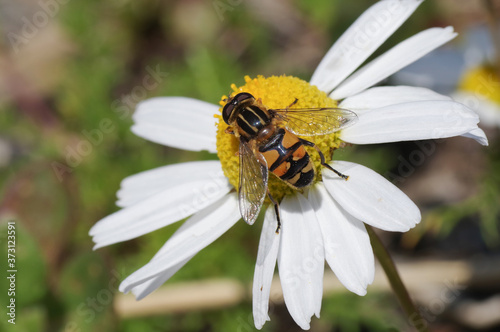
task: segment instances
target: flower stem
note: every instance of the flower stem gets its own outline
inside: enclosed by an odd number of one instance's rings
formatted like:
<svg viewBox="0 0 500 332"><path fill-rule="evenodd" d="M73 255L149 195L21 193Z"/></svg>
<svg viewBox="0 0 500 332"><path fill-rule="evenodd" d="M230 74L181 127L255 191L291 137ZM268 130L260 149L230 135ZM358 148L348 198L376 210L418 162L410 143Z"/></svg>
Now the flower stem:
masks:
<svg viewBox="0 0 500 332"><path fill-rule="evenodd" d="M390 255L378 236L369 225L365 225L368 232L375 255L385 272L391 286L403 309L407 316L409 323L420 331L428 332L427 323L422 317L410 297L407 290L402 281Z"/></svg>

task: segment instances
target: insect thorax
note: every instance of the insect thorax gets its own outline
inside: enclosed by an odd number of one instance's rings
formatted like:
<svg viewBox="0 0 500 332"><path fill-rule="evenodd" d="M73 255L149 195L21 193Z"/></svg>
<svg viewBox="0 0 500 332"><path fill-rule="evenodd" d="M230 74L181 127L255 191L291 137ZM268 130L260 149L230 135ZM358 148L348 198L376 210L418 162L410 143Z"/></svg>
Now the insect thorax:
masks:
<svg viewBox="0 0 500 332"><path fill-rule="evenodd" d="M268 111L254 105L250 105L240 109L239 113L235 120L237 126L238 126L240 134L248 140L257 138L259 134L264 128L270 124L272 119Z"/></svg>

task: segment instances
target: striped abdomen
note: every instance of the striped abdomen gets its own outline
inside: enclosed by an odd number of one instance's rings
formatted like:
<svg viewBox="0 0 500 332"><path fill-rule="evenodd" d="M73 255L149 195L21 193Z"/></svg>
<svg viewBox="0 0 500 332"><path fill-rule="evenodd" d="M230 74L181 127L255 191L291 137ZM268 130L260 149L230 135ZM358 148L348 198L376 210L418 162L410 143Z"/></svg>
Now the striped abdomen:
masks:
<svg viewBox="0 0 500 332"><path fill-rule="evenodd" d="M269 170L281 179L290 185L295 188L302 188L307 186L312 183L315 174L313 165L302 143L297 136L280 127L269 140L260 146L259 151L266 160Z"/></svg>

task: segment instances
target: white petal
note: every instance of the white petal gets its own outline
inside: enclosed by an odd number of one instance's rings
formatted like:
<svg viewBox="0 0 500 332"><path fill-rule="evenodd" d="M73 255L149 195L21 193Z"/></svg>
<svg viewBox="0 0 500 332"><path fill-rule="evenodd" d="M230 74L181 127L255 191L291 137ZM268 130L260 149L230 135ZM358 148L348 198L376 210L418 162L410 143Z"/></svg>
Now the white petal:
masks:
<svg viewBox="0 0 500 332"><path fill-rule="evenodd" d="M91 229L89 233L96 244L94 248L99 248L111 244L131 239L173 223L189 216L216 202L230 191L232 187L225 178L205 174L196 180L177 184L166 189L129 207L125 208L110 215L97 222Z"/></svg>
<svg viewBox="0 0 500 332"><path fill-rule="evenodd" d="M406 86L384 86L382 87L376 87L368 89L360 93L345 99L339 104L339 107L353 111L358 114L361 111L389 106L391 105L410 102L421 101L434 101L439 100L448 101L452 98L440 94L426 88Z"/></svg>
<svg viewBox="0 0 500 332"><path fill-rule="evenodd" d="M461 91L452 94L452 98L457 101L464 104L470 108L477 112L480 118L482 125L490 127L500 127L500 104L494 102L489 100L489 99L478 92L476 93ZM478 91L480 91L482 87L478 87Z"/></svg>
<svg viewBox="0 0 500 332"><path fill-rule="evenodd" d="M180 97L159 97L146 100L137 105L137 109L133 116L135 123L131 129L136 135L157 143L176 148L193 151L207 150L214 153L216 152L216 119L213 115L218 114L219 107L216 105L190 98Z"/></svg>
<svg viewBox="0 0 500 332"><path fill-rule="evenodd" d="M131 291L135 296L137 301L142 299L158 288L174 275L179 270L194 256L191 256L163 272L163 273L134 287Z"/></svg>
<svg viewBox="0 0 500 332"><path fill-rule="evenodd" d="M466 133L461 135L468 138L471 138L475 140L479 143L484 146L488 146L488 140L485 133L482 129L478 128L476 128Z"/></svg>
<svg viewBox="0 0 500 332"><path fill-rule="evenodd" d="M213 242L230 228L241 218L239 212L237 194L229 194L216 203L197 213L187 220L168 241L166 245L169 250L165 250L160 253L151 261L143 267L135 272L124 280L119 287L120 291L126 292L150 279L160 275L169 269L179 264L188 259Z"/></svg>
<svg viewBox="0 0 500 332"><path fill-rule="evenodd" d="M369 237L363 223L345 212L331 197L326 190L323 184L319 183L309 190L309 200L316 212L316 216L322 232L325 250L325 257L329 265L341 283L349 290L359 295L365 295L367 285L373 283L375 267L374 257Z"/></svg>
<svg viewBox="0 0 500 332"><path fill-rule="evenodd" d="M266 321L270 320L268 313L269 307L269 299L272 280L276 264L280 239L280 234L276 234L277 221L273 206L270 206L266 212L260 239L256 264L255 268L253 284L253 315L256 328L260 330Z"/></svg>
<svg viewBox="0 0 500 332"><path fill-rule="evenodd" d="M118 200L117 205L121 207L127 207L154 195L167 188L180 185L191 186L190 182L194 182L208 178L221 183L227 183L221 167L220 161L199 161L195 162L191 162L175 164L161 167L135 174L124 179L121 183L121 188L117 193Z"/></svg>
<svg viewBox="0 0 500 332"><path fill-rule="evenodd" d="M360 69L341 84L330 94L331 98L338 100L351 96L381 81L404 67L420 58L441 45L454 38L457 34L453 32L453 27L435 28L428 29L417 34L400 43L382 55L372 61Z"/></svg>
<svg viewBox="0 0 500 332"><path fill-rule="evenodd" d="M160 274L155 277L148 280L143 283L136 286L130 291L136 296L136 300L140 300L145 297L158 288L169 279L187 263L196 253L195 254L164 271ZM184 229L186 229L181 226L172 236L153 257L148 264L154 264L155 261L164 254L175 246L178 245L178 241L172 239L180 232Z"/></svg>
<svg viewBox="0 0 500 332"><path fill-rule="evenodd" d="M313 209L305 198L300 194L292 196L286 196L280 204L281 218L282 216L281 239L278 257L279 272L285 303L294 321L303 329L309 329L310 319L313 314L319 317L322 297L324 264L324 250L321 232Z"/></svg>
<svg viewBox="0 0 500 332"><path fill-rule="evenodd" d="M357 123L341 131L341 139L347 142L357 144L368 144L443 138L461 135L477 128L478 116L464 105L453 101L419 101L393 105L369 110L359 113Z"/></svg>
<svg viewBox="0 0 500 332"><path fill-rule="evenodd" d="M322 60L315 71L310 81L311 85L316 85L319 89L328 93L347 77L371 55L414 11L419 6L422 1L408 0L403 1L395 0L389 0L387 1L379 1L366 10L343 34L334 44L327 53Z"/></svg>
<svg viewBox="0 0 500 332"><path fill-rule="evenodd" d="M360 165L343 161L336 161L329 164L335 169L344 174L349 176L348 180L342 179L328 169L323 169L322 173L324 185L329 193L343 209L354 217L368 224L381 229L389 231L398 231L402 232L407 231L421 221L421 216L418 207L399 189L383 177L370 169Z"/></svg>

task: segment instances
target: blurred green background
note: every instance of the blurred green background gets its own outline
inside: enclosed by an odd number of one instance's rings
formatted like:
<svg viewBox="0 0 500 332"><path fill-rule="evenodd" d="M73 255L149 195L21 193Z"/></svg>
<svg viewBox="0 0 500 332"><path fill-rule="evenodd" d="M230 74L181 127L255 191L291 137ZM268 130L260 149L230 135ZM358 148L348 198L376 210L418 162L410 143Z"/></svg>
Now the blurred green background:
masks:
<svg viewBox="0 0 500 332"><path fill-rule="evenodd" d="M230 90L231 83L242 84L244 75L293 75L308 80L325 52L341 34L373 1L223 0L209 1L191 0L187 1L73 0L12 1L2 0L0 4L0 29L4 37L0 43L0 126L1 228L0 331L254 331L249 293L237 304L223 308L187 310L135 317L123 317L113 304L118 296L117 282L147 262L175 230L180 223L127 242L94 251L87 231L95 222L118 209L114 204L116 192L122 179L135 173L167 164L202 159L216 159L214 155L176 150L143 140L130 133L131 116L138 101L155 96L187 96L215 103ZM381 234L399 261L436 260L485 261L486 266L499 262L499 177L498 129L487 130L491 146L485 149L471 140L453 138L436 145L437 152L428 157L408 177L398 180L391 176L418 146L412 142L363 147L348 147L333 157L358 162L375 170L392 180L415 200L423 212L423 223L407 234ZM346 292L336 292L324 297L321 319L313 318L312 331L394 331L411 329L390 291L368 289L368 296L362 297ZM169 287L181 282L231 277L246 287L251 284L261 225L251 227L241 222L195 257L168 282ZM472 25L486 22L488 15L477 0L473 11L464 12L464 1L426 1L408 21L378 50L377 55L424 28L454 24L460 33ZM434 331L477 330L460 319L456 309L462 304L499 298L499 279L479 287L472 282L455 299L426 319ZM8 221L15 221L17 242L16 326L7 322L6 242ZM299 331L283 305L277 302L263 331ZM144 77L158 72L154 86L145 86ZM494 331L500 324L499 320L480 329ZM429 183L437 184L441 190L433 190ZM439 298L439 291L429 298Z"/></svg>

